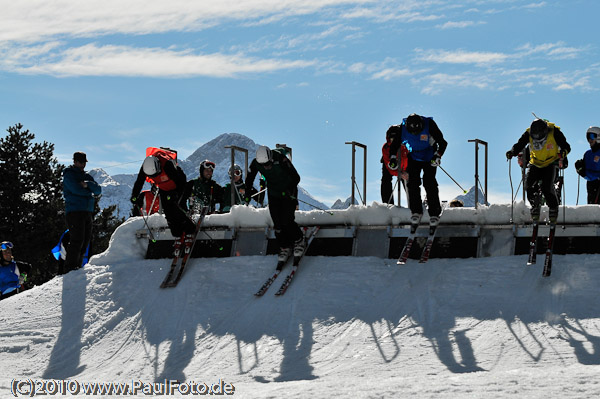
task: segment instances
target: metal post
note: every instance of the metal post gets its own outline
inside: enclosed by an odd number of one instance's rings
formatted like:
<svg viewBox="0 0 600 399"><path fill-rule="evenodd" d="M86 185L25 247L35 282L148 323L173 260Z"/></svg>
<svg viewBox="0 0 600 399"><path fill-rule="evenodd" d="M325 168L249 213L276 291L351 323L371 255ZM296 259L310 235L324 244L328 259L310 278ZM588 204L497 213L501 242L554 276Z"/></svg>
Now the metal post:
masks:
<svg viewBox="0 0 600 399"><path fill-rule="evenodd" d="M354 205L355 201L355 188L356 184L355 167L356 157L355 159L356 146L363 148L364 152L363 178L363 205L366 205L366 201L367 177L367 146L357 142L354 141L350 142L346 142L345 144L352 144L352 176L351 205Z"/></svg>
<svg viewBox="0 0 600 399"><path fill-rule="evenodd" d="M229 145L224 148L231 148L231 165L230 167L233 172L233 167L235 163L235 152L236 150L241 152L245 154L244 171L244 177L247 176L248 168L248 151L247 149L231 145ZM231 187L230 185L231 203L232 207L236 202L235 184L234 179L234 174L232 173L230 177Z"/></svg>
<svg viewBox="0 0 600 399"><path fill-rule="evenodd" d="M478 169L479 159L478 154L479 148L479 144L485 145L485 170L484 174L485 178L484 187L484 203L488 205L488 187L487 183L488 175L488 143L482 140L478 139L468 140L468 142L475 142L475 208L479 207L478 206L479 180L479 173Z"/></svg>

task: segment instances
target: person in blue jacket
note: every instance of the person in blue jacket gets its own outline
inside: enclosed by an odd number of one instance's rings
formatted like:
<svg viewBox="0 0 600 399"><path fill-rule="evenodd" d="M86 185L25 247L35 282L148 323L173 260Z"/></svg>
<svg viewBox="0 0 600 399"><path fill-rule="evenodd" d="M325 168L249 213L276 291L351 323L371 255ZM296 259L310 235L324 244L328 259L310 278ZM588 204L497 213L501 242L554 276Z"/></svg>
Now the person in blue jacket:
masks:
<svg viewBox="0 0 600 399"><path fill-rule="evenodd" d="M592 126L586 131L586 137L590 146L590 150L586 151L583 158L575 162L576 172L587 180L587 204L600 204L600 127Z"/></svg>
<svg viewBox="0 0 600 399"><path fill-rule="evenodd" d="M412 224L419 222L423 213L420 187L422 182L427 195L428 211L430 218L430 224L434 225L438 223L441 210L438 185L435 175L447 145L442 133L433 118L421 116L413 113L403 120L402 125L394 125L387 130L391 140L388 166L390 170L396 170L402 161L398 159L398 153L402 145L408 149L407 166L408 180L407 184L408 194L408 204L412 212L411 220ZM424 175L421 181L421 171Z"/></svg>
<svg viewBox="0 0 600 399"><path fill-rule="evenodd" d="M1 251L0 266L0 300L1 300L16 294L21 290L27 274L30 270L31 266L24 262L16 262L12 254L13 245L10 241L5 241L0 244Z"/></svg>
<svg viewBox="0 0 600 399"><path fill-rule="evenodd" d="M93 216L95 201L95 196L101 195L101 188L99 184L95 182L92 176L84 171L87 161L86 153L80 152L75 152L73 156L73 164L65 169L63 173L63 193L65 201L65 206L66 220L70 234L70 241L67 250L67 256L65 261L64 272L67 273L80 267L87 248L91 240Z"/></svg>

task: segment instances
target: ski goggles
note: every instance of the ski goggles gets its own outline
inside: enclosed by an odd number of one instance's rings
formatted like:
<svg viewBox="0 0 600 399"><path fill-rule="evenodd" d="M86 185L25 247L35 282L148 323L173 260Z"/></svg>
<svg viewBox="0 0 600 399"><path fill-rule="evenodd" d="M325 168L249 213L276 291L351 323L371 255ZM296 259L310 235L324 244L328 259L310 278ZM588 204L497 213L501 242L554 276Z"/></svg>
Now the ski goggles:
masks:
<svg viewBox="0 0 600 399"><path fill-rule="evenodd" d="M13 247L13 243L8 241L5 241L0 244L1 249L4 250L12 249Z"/></svg>
<svg viewBox="0 0 600 399"><path fill-rule="evenodd" d="M233 173L235 176L240 176L242 175L242 171L240 170L234 170Z"/></svg>
<svg viewBox="0 0 600 399"><path fill-rule="evenodd" d="M598 134L597 133L589 132L587 133L586 134L586 138L589 140L596 140L598 138Z"/></svg>
<svg viewBox="0 0 600 399"><path fill-rule="evenodd" d="M209 169L214 170L216 166L214 162L208 161L203 161L201 164L201 166L205 169Z"/></svg>

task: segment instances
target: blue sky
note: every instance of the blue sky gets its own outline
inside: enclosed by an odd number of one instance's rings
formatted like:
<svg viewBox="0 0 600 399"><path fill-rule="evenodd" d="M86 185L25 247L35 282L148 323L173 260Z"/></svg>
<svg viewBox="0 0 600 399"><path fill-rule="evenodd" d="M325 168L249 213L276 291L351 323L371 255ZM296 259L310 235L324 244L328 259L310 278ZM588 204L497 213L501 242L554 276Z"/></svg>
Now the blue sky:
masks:
<svg viewBox="0 0 600 399"><path fill-rule="evenodd" d="M261 144L285 143L294 148L294 161L306 189L325 204L350 195L351 147L343 143L354 140L368 145L367 201L380 200L381 150L387 128L413 112L434 117L449 144L441 165L466 189L474 184L474 144L467 141L476 138L489 142L489 197L492 202L510 202L509 167L504 155L533 120L532 112L561 126L573 150L566 176L567 204L575 204L578 180L572 165L588 148L584 133L590 125L599 125L600 55L596 30L600 1L447 0L401 1L321 0L119 1L29 0L20 2L0 0L0 125L3 129L20 122L36 135L36 139L52 142L60 162L69 163L73 151L87 151L90 168L102 167L110 174L137 172L147 146L167 146L177 149L183 158L219 134L229 132L244 134ZM442 199L450 199L463 193L441 170L438 174ZM520 175L513 160L513 180L517 186ZM580 204L585 202L585 183L581 182Z"/></svg>

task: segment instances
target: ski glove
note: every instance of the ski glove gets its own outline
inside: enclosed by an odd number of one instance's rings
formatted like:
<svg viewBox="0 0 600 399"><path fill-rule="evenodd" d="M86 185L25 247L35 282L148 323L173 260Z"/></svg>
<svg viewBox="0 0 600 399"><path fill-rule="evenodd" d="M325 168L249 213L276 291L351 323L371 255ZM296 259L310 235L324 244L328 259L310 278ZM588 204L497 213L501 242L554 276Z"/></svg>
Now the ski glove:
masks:
<svg viewBox="0 0 600 399"><path fill-rule="evenodd" d="M434 156L431 161L431 165L434 167L436 167L440 165L441 163L441 156L436 152L434 155Z"/></svg>
<svg viewBox="0 0 600 399"><path fill-rule="evenodd" d="M388 166L390 170L397 170L398 168L397 157L395 156L391 156L389 162L388 161Z"/></svg>
<svg viewBox="0 0 600 399"><path fill-rule="evenodd" d="M585 168L585 164L583 160L584 159L580 159L575 162L575 167L577 172L580 176L585 177L586 173Z"/></svg>
<svg viewBox="0 0 600 399"><path fill-rule="evenodd" d="M509 161L514 155L511 150L510 150L506 152L506 157Z"/></svg>
<svg viewBox="0 0 600 399"><path fill-rule="evenodd" d="M134 205L138 204L137 203L137 198L136 196L132 196L130 199L130 202Z"/></svg>

